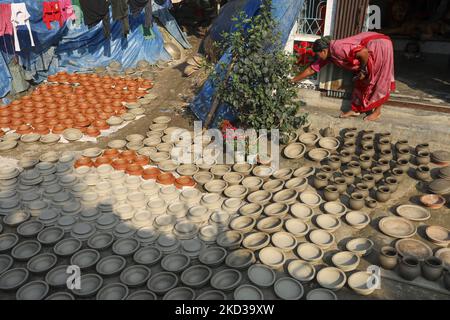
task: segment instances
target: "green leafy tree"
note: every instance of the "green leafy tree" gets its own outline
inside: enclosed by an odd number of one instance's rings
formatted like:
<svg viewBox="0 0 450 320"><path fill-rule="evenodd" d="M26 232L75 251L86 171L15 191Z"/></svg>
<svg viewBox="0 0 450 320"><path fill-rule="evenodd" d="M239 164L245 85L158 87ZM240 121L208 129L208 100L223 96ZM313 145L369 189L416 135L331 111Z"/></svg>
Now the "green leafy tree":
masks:
<svg viewBox="0 0 450 320"><path fill-rule="evenodd" d="M294 84L288 79L294 65L291 57L284 52L280 39L280 34L277 30L277 23L273 18L271 10L272 0L265 0L261 6L259 14L250 18L243 12L233 18L235 31L223 34L222 48L231 52L231 64L227 65L223 64L219 65L213 75L217 90L216 94L220 101L233 107L237 112L240 125L256 129L267 129L278 128L282 132L289 134L296 130L306 122L307 114L298 114L301 103L297 98L297 91Z"/></svg>

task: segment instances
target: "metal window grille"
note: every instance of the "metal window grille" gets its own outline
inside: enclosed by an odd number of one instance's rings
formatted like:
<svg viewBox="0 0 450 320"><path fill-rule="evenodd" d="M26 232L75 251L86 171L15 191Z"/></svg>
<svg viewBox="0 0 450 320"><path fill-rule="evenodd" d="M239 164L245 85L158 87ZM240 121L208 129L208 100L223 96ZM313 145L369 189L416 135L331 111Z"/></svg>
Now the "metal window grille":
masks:
<svg viewBox="0 0 450 320"><path fill-rule="evenodd" d="M322 36L324 31L325 18L326 12L326 8L327 0L305 0L297 20L298 24L297 34L306 34L311 35Z"/></svg>

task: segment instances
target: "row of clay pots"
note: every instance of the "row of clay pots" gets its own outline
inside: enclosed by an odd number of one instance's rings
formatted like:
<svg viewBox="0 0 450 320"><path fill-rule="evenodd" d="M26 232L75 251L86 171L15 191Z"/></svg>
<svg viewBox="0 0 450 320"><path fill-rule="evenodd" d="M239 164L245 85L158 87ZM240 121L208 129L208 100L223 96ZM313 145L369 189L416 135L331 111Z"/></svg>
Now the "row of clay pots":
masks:
<svg viewBox="0 0 450 320"><path fill-rule="evenodd" d="M443 274L444 276L444 283L447 289L450 290L450 275L449 270L445 270L444 264L442 260L436 257L432 257L425 259L421 264L418 259L414 257L403 257L401 260L397 251L395 248L387 246L382 248L379 255L379 261L381 266L385 269L392 270L398 266L398 271L400 276L405 279L411 281L422 275L426 279L432 281L436 281L440 279Z"/></svg>

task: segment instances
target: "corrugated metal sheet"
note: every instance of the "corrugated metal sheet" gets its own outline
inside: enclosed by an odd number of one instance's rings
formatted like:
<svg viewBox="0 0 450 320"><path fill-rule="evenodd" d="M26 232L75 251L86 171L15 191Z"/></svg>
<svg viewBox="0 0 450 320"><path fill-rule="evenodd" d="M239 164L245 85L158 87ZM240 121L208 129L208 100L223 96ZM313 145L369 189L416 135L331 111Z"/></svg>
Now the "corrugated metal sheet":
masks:
<svg viewBox="0 0 450 320"><path fill-rule="evenodd" d="M333 34L332 35L334 39L340 39L352 36L363 31L364 24L366 17L369 0L336 0L336 10L334 18ZM335 65L329 65L321 70L319 88L325 91L328 96L340 98L347 98L351 95L352 85L352 74L349 72L334 66Z"/></svg>

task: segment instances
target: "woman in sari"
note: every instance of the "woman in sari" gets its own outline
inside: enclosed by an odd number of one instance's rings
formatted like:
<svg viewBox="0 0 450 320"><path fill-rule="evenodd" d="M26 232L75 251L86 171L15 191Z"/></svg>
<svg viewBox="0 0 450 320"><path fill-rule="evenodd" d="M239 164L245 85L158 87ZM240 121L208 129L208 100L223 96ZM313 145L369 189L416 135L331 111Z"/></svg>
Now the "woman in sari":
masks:
<svg viewBox="0 0 450 320"><path fill-rule="evenodd" d="M368 121L374 121L378 120L381 114L381 108L384 103L388 101L391 92L395 90L394 67L394 54L392 42L388 36L373 32L365 32L351 37L339 40L332 40L328 37L326 37L316 40L313 46L314 52L318 55L319 59L313 63L299 75L292 79L293 82L298 82L320 71L320 69L329 63L332 63L338 66L354 73L354 88L352 94L352 103L351 110L347 112L343 112L340 117L343 118L358 116L362 113L370 113L364 119Z"/></svg>

